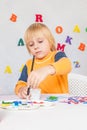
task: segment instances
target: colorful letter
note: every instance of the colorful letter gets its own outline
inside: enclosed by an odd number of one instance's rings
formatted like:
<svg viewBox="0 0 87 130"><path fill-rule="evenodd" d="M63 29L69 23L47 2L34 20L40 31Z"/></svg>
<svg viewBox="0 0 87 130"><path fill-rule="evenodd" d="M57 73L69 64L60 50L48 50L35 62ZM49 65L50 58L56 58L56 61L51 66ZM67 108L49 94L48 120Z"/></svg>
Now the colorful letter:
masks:
<svg viewBox="0 0 87 130"><path fill-rule="evenodd" d="M71 44L72 37L67 36L66 41L64 42Z"/></svg>
<svg viewBox="0 0 87 130"><path fill-rule="evenodd" d="M78 61L74 61L75 67L75 68L79 68L80 66L80 65Z"/></svg>
<svg viewBox="0 0 87 130"><path fill-rule="evenodd" d="M86 46L84 43L80 43L80 46L77 48L80 49L82 51L84 51Z"/></svg>
<svg viewBox="0 0 87 130"><path fill-rule="evenodd" d="M79 27L77 26L79 25L76 25L73 31L74 32L78 32L79 34L80 30Z"/></svg>
<svg viewBox="0 0 87 130"><path fill-rule="evenodd" d="M57 50L59 50L64 51L65 45L66 44L61 45L59 42L57 45Z"/></svg>
<svg viewBox="0 0 87 130"><path fill-rule="evenodd" d="M22 72L24 65L23 63L21 67L19 70L19 72Z"/></svg>
<svg viewBox="0 0 87 130"><path fill-rule="evenodd" d="M24 46L24 43L22 38L21 37L18 43L18 46Z"/></svg>
<svg viewBox="0 0 87 130"><path fill-rule="evenodd" d="M40 14L36 14L36 18L35 22L43 22L42 15Z"/></svg>
<svg viewBox="0 0 87 130"><path fill-rule="evenodd" d="M85 30L87 33L87 26Z"/></svg>
<svg viewBox="0 0 87 130"><path fill-rule="evenodd" d="M12 71L10 67L11 66L6 66L6 68L4 72L7 73L12 73Z"/></svg>
<svg viewBox="0 0 87 130"><path fill-rule="evenodd" d="M16 22L17 18L18 17L14 14L13 13L10 19L12 22Z"/></svg>
<svg viewBox="0 0 87 130"><path fill-rule="evenodd" d="M59 34L63 32L63 28L61 26L57 26L56 29L56 33L58 33Z"/></svg>

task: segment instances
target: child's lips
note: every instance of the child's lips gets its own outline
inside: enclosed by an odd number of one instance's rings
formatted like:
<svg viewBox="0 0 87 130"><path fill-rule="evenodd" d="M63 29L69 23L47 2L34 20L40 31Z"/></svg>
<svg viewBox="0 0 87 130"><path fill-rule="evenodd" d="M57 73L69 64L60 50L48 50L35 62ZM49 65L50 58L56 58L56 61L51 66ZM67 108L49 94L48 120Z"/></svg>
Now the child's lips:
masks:
<svg viewBox="0 0 87 130"><path fill-rule="evenodd" d="M36 54L41 54L41 51L37 51L39 52L36 52Z"/></svg>

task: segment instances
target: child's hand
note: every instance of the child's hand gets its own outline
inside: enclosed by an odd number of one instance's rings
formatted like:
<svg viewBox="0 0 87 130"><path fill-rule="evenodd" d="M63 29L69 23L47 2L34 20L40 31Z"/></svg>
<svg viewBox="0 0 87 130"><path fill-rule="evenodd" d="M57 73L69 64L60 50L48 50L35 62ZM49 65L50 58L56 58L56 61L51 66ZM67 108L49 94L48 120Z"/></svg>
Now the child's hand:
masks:
<svg viewBox="0 0 87 130"><path fill-rule="evenodd" d="M32 89L33 88L37 88L39 86L40 82L44 80L50 73L51 75L55 73L55 68L53 66L49 65L44 67L43 67L37 70L31 72L29 76L27 82L29 87L30 85Z"/></svg>
<svg viewBox="0 0 87 130"><path fill-rule="evenodd" d="M18 95L20 98L25 99L27 98L27 91L28 87L21 87L19 90Z"/></svg>

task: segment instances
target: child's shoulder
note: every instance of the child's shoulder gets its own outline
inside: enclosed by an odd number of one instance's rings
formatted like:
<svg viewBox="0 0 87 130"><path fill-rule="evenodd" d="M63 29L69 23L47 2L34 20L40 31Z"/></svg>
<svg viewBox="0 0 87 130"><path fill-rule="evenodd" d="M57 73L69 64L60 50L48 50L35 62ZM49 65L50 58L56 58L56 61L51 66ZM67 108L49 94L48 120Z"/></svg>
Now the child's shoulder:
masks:
<svg viewBox="0 0 87 130"><path fill-rule="evenodd" d="M54 52L56 53L54 54L65 54L65 52L60 50L58 50Z"/></svg>
<svg viewBox="0 0 87 130"><path fill-rule="evenodd" d="M61 51L57 51L55 55L55 61L56 61L64 57L67 57L65 53L66 52Z"/></svg>
<svg viewBox="0 0 87 130"><path fill-rule="evenodd" d="M32 58L31 58L26 61L26 65L27 65L31 64L32 60Z"/></svg>
<svg viewBox="0 0 87 130"><path fill-rule="evenodd" d="M53 52L55 56L56 55L59 53L61 53L61 51L60 50L57 50Z"/></svg>

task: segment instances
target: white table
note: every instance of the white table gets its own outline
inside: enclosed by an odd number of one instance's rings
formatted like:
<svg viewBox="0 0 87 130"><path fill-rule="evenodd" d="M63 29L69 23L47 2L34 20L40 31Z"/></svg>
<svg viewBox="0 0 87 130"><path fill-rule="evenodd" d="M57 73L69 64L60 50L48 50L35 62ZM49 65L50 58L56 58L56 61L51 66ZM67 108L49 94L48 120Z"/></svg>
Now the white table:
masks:
<svg viewBox="0 0 87 130"><path fill-rule="evenodd" d="M0 130L87 130L87 106L86 104L82 105L77 104L58 103L53 107L43 107L38 109L26 111L14 111L4 110L0 109ZM6 99L6 96L3 98L3 95L2 97L3 99ZM11 96L11 98L14 98L14 96ZM17 99L16 95L15 98Z"/></svg>

